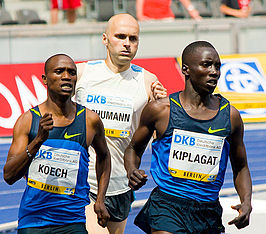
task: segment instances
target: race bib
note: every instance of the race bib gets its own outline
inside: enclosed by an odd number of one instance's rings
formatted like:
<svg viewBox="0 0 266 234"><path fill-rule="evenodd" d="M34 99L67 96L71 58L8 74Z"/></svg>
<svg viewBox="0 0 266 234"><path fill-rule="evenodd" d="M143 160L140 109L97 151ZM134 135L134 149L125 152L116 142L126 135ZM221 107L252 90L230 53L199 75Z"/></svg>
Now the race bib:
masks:
<svg viewBox="0 0 266 234"><path fill-rule="evenodd" d="M219 170L219 166L224 142L225 137L199 133L175 129L173 133L170 152L169 158L168 169L170 174L175 177L194 180L198 181L209 182L215 181Z"/></svg>
<svg viewBox="0 0 266 234"><path fill-rule="evenodd" d="M128 137L130 134L130 129L132 120L133 110L133 99L125 96L111 94L109 95L105 95L93 93L89 93L86 98L86 107L87 107L97 113L101 119L104 125L105 131L105 135L113 137L124 138Z"/></svg>
<svg viewBox="0 0 266 234"><path fill-rule="evenodd" d="M35 156L29 168L28 179L28 185L35 188L49 192L59 194L73 195L75 192L79 167L80 151L65 149L55 148L43 145L41 147Z"/></svg>

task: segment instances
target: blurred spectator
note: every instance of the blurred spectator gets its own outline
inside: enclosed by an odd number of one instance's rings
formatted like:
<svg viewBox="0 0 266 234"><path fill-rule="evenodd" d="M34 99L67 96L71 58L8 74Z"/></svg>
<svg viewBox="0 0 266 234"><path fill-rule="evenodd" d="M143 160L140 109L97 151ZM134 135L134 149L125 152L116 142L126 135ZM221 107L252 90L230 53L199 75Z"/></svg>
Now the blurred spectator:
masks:
<svg viewBox="0 0 266 234"><path fill-rule="evenodd" d="M81 6L81 0L51 0L51 23L54 24L58 23L58 11L61 10L65 10L68 23L74 23L76 19L76 9Z"/></svg>
<svg viewBox="0 0 266 234"><path fill-rule="evenodd" d="M174 15L171 9L172 0L136 0L136 8L137 16L138 20L143 21L143 20L162 19L174 19ZM180 0L180 1L193 19L200 20L201 18L198 11L195 9L190 0Z"/></svg>
<svg viewBox="0 0 266 234"><path fill-rule="evenodd" d="M222 0L221 2L220 11L226 16L231 16L241 18L247 18L250 14L251 13L250 0Z"/></svg>

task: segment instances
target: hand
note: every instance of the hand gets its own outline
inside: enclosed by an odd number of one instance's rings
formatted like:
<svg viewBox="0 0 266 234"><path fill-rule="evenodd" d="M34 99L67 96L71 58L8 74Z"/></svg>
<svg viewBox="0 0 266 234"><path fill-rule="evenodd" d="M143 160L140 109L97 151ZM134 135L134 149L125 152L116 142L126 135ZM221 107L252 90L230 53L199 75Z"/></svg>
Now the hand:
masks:
<svg viewBox="0 0 266 234"><path fill-rule="evenodd" d="M49 131L53 129L53 123L52 114L48 113L45 113L43 117L40 119L38 133L37 132L37 137L38 137L43 141L47 140L49 135Z"/></svg>
<svg viewBox="0 0 266 234"><path fill-rule="evenodd" d="M188 11L190 16L192 17L190 18L192 18L199 21L200 20L202 20L202 18L199 14L199 12L195 9Z"/></svg>
<svg viewBox="0 0 266 234"><path fill-rule="evenodd" d="M144 170L134 169L129 175L129 187L134 190L138 190L140 188L144 185L146 184L147 179L147 175Z"/></svg>
<svg viewBox="0 0 266 234"><path fill-rule="evenodd" d="M105 227L106 227L108 221L110 217L110 216L105 206L104 202L101 202L97 200L95 204L94 205L94 210L97 215L98 223L100 226Z"/></svg>
<svg viewBox="0 0 266 234"><path fill-rule="evenodd" d="M238 211L239 212L239 216L235 218L229 222L227 223L230 225L235 224L235 226L239 229L243 228L249 225L249 220L252 209L251 205L246 205L243 203L235 206L231 206L231 208Z"/></svg>
<svg viewBox="0 0 266 234"><path fill-rule="evenodd" d="M156 101L158 99L165 98L167 95L167 89L164 88L162 84L158 81L154 81L156 82L153 82L151 86L152 95Z"/></svg>
<svg viewBox="0 0 266 234"><path fill-rule="evenodd" d="M247 9L240 9L239 12L239 18L248 18L250 14L250 8L245 8Z"/></svg>

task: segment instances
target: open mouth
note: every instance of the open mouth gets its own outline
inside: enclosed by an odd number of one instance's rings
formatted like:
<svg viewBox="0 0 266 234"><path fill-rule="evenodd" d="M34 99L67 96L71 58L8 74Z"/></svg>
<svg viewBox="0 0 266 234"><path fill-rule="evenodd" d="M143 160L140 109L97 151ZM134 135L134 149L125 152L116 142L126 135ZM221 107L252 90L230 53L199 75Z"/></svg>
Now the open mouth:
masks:
<svg viewBox="0 0 266 234"><path fill-rule="evenodd" d="M70 83L63 83L61 86L61 88L65 91L72 91L73 87L74 86Z"/></svg>
<svg viewBox="0 0 266 234"><path fill-rule="evenodd" d="M211 80L209 80L208 79L207 84L211 86L216 86L217 84L217 80L213 80L215 79Z"/></svg>

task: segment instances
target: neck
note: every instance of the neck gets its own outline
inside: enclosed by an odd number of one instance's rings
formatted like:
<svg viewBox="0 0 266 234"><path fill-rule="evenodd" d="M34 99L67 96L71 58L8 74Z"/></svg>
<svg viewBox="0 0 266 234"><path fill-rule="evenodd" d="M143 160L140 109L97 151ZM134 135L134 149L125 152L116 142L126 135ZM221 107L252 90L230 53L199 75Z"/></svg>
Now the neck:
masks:
<svg viewBox="0 0 266 234"><path fill-rule="evenodd" d="M110 59L112 58L107 57L105 60L105 62L107 66L112 72L116 73L120 73L126 71L128 68L129 70L130 64L130 62L125 64L120 65L122 64L113 63L115 62Z"/></svg>
<svg viewBox="0 0 266 234"><path fill-rule="evenodd" d="M61 100L57 97L58 98L53 98L50 96L48 96L48 98L46 102L45 103L46 109L54 115L57 116L62 116L67 117L73 113L74 110L75 112L75 104L71 101L70 97L65 100Z"/></svg>
<svg viewBox="0 0 266 234"><path fill-rule="evenodd" d="M208 106L210 103L210 99L211 101L212 94L201 95L198 93L194 91L194 92L190 90L185 89L180 95L180 100L184 101L182 102L184 103L192 105L197 107L202 106Z"/></svg>

